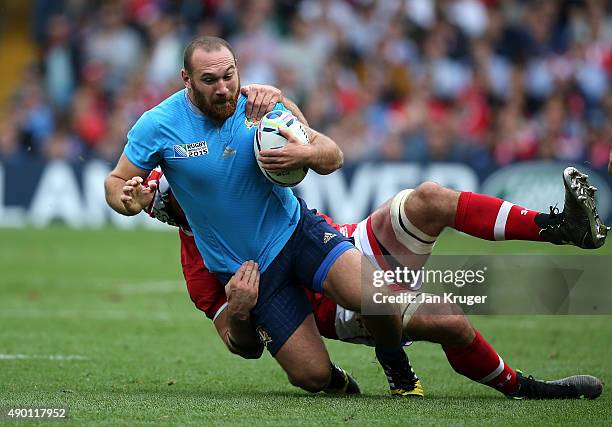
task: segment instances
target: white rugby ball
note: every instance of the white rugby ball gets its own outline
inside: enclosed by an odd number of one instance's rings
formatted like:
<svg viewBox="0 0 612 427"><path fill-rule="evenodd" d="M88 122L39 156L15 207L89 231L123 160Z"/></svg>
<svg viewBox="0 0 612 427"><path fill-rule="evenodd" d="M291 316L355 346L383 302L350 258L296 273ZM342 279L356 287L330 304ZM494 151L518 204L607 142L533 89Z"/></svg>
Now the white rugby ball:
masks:
<svg viewBox="0 0 612 427"><path fill-rule="evenodd" d="M304 127L292 113L280 110L274 110L266 114L259 123L254 138L254 149L256 160L260 151L265 150L282 148L288 143L287 139L279 133L279 127L286 127L303 144L309 144L309 138ZM274 172L265 170L260 162L258 161L259 168L265 177L273 183L281 186L290 187L294 186L301 182L305 177L308 171L307 167L291 170Z"/></svg>

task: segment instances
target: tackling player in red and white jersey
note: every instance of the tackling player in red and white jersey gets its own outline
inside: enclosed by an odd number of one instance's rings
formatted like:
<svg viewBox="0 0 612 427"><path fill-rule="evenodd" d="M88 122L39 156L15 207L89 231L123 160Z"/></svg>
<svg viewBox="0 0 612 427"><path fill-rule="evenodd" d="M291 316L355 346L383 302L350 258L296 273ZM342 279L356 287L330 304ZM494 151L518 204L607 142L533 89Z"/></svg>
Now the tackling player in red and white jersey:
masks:
<svg viewBox="0 0 612 427"><path fill-rule="evenodd" d="M404 341L428 341L440 344L454 370L470 379L489 386L513 398L596 398L601 394L603 386L597 378L585 375L575 376L551 382L546 382L523 376L508 366L493 348L469 322L458 306L449 303L423 304L417 302L405 303L401 307ZM153 171L147 181L154 181L158 190L148 211L150 215L164 222L180 227L181 257L183 271L190 296L196 307L212 319L221 338L232 352L247 358L260 357L262 345L252 345L257 339L250 339L248 347L233 340L235 331L230 331L230 317L228 313L228 292L238 295L248 289L256 294L257 281L249 280L243 267L235 274L225 288L206 268L189 230L188 223L161 172ZM412 225L406 216L407 199L413 190L406 190L401 192L358 224L335 224L331 218L321 214L330 225L344 235L353 238L356 246L378 269L389 270L400 264L418 270L426 261L434 246L435 238L427 235ZM360 314L344 308L323 295L304 289L312 305L316 322L322 336L352 343L373 345L372 336L363 325ZM415 385L410 395L422 396L424 391L415 375ZM461 193L466 197L489 197L470 193ZM256 338L256 331L250 330L246 334ZM414 292L418 292L418 284L414 284ZM251 263L249 269L256 270Z"/></svg>

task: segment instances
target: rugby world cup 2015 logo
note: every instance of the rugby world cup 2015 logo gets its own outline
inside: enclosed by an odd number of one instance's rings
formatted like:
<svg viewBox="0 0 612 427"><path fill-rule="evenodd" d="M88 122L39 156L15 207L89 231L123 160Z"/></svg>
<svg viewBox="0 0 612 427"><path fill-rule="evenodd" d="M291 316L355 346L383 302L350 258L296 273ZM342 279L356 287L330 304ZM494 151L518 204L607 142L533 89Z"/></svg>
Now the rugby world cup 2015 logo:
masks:
<svg viewBox="0 0 612 427"><path fill-rule="evenodd" d="M206 141L201 141L188 144L178 144L173 146L174 150L174 154L175 158L186 158L207 155L209 151Z"/></svg>

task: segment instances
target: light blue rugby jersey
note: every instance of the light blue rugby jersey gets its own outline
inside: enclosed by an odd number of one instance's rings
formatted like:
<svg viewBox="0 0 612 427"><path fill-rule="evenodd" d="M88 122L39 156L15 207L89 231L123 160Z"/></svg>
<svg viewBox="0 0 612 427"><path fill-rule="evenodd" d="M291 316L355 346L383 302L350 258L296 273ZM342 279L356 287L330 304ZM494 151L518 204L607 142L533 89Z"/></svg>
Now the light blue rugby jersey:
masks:
<svg viewBox="0 0 612 427"><path fill-rule="evenodd" d="M299 203L290 189L274 185L263 177L255 159L252 141L257 127L247 122L245 114L246 98L240 95L235 113L219 126L202 114L188 99L186 89L174 94L142 116L128 133L124 154L137 167L148 171L160 164L175 196L186 214L198 247L209 270L216 272L234 273L244 261L252 259L258 262L261 270L265 270L289 240L300 218ZM276 109L286 109L282 104L277 104Z"/></svg>

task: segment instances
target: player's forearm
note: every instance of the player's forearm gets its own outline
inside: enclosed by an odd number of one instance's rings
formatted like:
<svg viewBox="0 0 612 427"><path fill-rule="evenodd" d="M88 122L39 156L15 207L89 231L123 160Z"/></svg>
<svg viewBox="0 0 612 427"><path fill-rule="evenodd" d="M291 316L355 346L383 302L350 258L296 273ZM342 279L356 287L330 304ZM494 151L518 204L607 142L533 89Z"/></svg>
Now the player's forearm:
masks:
<svg viewBox="0 0 612 427"><path fill-rule="evenodd" d="M309 167L319 174L324 175L329 174L342 167L344 160L342 151L332 139L323 134L313 131L312 131L310 144L313 149Z"/></svg>
<svg viewBox="0 0 612 427"><path fill-rule="evenodd" d="M263 351L263 347L253 326L251 319L250 314L236 313L228 305L227 318L227 328L224 341L231 352L245 358L258 358Z"/></svg>
<svg viewBox="0 0 612 427"><path fill-rule="evenodd" d="M125 180L119 177L112 175L108 175L105 180L105 195L107 203L112 209L119 213L123 215L130 216L135 215L141 211L133 212L129 211L121 200L122 189L126 182Z"/></svg>

